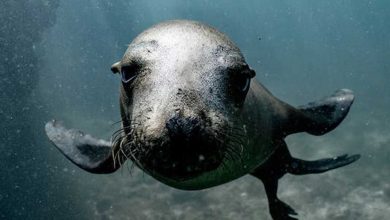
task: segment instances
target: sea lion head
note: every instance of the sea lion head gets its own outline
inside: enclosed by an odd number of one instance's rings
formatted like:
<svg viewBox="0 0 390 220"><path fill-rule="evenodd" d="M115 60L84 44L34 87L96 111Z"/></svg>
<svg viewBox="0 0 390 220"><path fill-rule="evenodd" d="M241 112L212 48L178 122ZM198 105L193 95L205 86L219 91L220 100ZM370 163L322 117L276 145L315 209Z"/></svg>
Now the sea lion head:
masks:
<svg viewBox="0 0 390 220"><path fill-rule="evenodd" d="M220 172L224 166L232 160L238 160L245 144L247 139L247 135L241 119L241 112L250 84L250 80L255 74L246 63L244 58L238 47L234 45L228 37L211 27L192 21L169 21L155 26L141 33L128 47L122 59L112 66L112 72L121 74L122 78L120 102L121 106L122 123L125 136L121 145L121 152L131 159L146 172L157 178L166 182L176 182L192 180L198 178L206 173Z"/></svg>

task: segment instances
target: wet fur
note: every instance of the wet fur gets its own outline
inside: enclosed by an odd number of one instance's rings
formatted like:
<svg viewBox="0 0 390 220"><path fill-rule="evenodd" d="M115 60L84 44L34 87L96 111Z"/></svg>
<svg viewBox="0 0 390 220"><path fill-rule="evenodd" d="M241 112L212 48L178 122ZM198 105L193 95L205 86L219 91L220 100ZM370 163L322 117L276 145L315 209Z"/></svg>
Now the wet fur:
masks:
<svg viewBox="0 0 390 220"><path fill-rule="evenodd" d="M163 183L179 189L190 190L199 190L229 182L246 174L250 174L260 179L265 187L269 203L270 213L275 220L295 219L296 212L277 197L278 180L286 173L299 175L326 172L349 164L359 159L359 155L345 155L313 161L307 161L291 157L284 140L286 136L294 133L305 132L315 135L322 135L336 128L346 116L353 102L352 91L344 89L320 100L301 107L295 108L279 100L254 78L250 83L250 88L243 93L239 93L234 88L234 77L254 76L254 71L250 69L240 51L229 38L212 27L191 21L170 21L155 26L143 32L131 43L121 61L114 64L111 69L115 73L121 73L122 69L129 69L138 74L130 81L121 84L120 107L122 128L113 134L111 144L76 130L69 130L54 122L46 123L46 131L49 138L67 158L84 170L94 173L110 173L116 171L126 160L130 160L144 171ZM197 166L205 170L189 176L178 176L171 172L164 173L159 170L161 164L145 163L149 161L165 161L153 150L160 146L172 146L175 140L170 122L181 123L177 125L179 130L188 129L188 123L183 127L183 122L197 122L189 128L189 137L195 133L191 128L200 128L202 132L200 143L208 148L212 142L214 148L209 150L217 159L221 156L218 166L214 164L197 162ZM165 151L166 160L174 152L169 152L169 147ZM107 152L106 156L101 153Z"/></svg>

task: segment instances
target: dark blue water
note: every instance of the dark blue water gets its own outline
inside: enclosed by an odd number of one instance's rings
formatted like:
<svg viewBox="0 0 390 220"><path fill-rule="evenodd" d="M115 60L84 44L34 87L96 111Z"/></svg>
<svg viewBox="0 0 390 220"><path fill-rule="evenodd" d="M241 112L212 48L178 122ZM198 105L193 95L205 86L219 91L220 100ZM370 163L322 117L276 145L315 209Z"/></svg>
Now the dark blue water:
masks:
<svg viewBox="0 0 390 220"><path fill-rule="evenodd" d="M160 1L99 0L15 1L8 0L0 2L0 219L242 219L270 219L264 190L260 181L248 176L218 187L196 192L186 192L172 189L143 174L136 168L129 174L129 168L125 167L113 175L93 175L76 168L47 141L43 129L44 123L53 118L61 119L68 127L79 128L107 140L118 125L111 125L120 120L118 104L119 78L110 72L110 65L119 60L133 38L151 25L170 19L193 19L212 25L228 35L241 49L251 67L257 71L257 78L276 96L293 105L300 105L327 95L340 88L349 88L355 92L356 100L346 120L334 131L322 137L315 137L305 134L293 135L287 139L292 155L307 159L315 159L347 153L361 153L362 159L350 166L320 175L304 176L285 176L280 183L279 196L299 212L300 219L364 219L381 220L390 218L390 86L390 2L384 0L274 1L270 0L248 1L243 4L238 1L205 1L174 0Z"/></svg>

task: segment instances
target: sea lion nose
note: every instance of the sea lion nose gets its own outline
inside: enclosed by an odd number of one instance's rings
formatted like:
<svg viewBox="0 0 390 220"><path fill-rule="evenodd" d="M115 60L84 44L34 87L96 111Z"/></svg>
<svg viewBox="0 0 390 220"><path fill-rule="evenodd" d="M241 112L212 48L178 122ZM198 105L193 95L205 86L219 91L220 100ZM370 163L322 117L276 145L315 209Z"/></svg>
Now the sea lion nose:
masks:
<svg viewBox="0 0 390 220"><path fill-rule="evenodd" d="M184 117L177 114L176 114L167 121L166 126L169 135L171 139L179 140L184 141L189 141L199 135L200 127L200 120L195 117Z"/></svg>

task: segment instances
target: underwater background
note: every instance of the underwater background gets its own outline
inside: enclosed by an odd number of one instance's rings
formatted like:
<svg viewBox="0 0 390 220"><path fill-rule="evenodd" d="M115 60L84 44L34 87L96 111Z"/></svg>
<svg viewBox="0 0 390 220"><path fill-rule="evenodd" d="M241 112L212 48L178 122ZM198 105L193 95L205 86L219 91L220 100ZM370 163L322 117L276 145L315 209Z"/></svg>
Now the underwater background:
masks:
<svg viewBox="0 0 390 220"><path fill-rule="evenodd" d="M299 212L299 220L349 219L382 220L390 217L390 0L334 0L322 1L300 0L253 0L242 2L230 0L163 0L83 0L1 0L0 5L0 219L168 219L270 219L266 196L261 182L249 175L226 184L201 191L180 191L161 184L128 163L116 173L108 175L92 175L78 168L65 158L48 140L44 132L44 123L54 118L61 120L66 126L80 129L99 137L109 139L119 125L114 122L120 121L118 100L120 77L110 72L110 65L119 60L133 38L145 29L159 22L172 19L188 19L197 20L215 27L229 36L241 49L248 63L257 73L257 78L277 97L293 105L301 105L330 94L338 88L349 88L355 92L355 102L345 121L331 133L318 138L304 133L287 137L290 152L297 157L310 160L350 153L359 153L363 157L354 164L319 175L295 176L287 175L280 180L279 197Z"/></svg>

